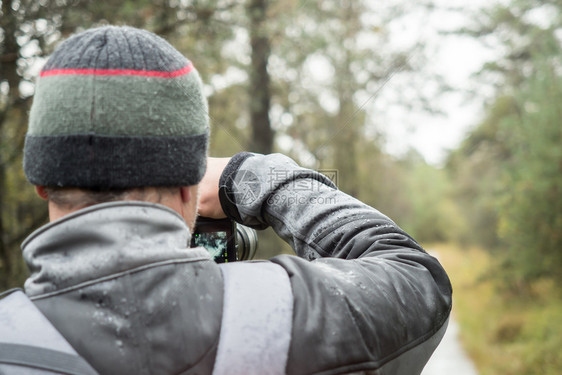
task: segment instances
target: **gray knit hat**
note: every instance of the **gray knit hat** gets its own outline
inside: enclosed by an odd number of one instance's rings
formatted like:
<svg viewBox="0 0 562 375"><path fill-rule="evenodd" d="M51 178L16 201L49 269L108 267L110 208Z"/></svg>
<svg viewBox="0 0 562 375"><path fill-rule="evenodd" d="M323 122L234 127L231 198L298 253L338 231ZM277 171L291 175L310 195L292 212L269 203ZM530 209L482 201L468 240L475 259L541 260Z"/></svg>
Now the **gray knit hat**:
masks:
<svg viewBox="0 0 562 375"><path fill-rule="evenodd" d="M197 184L205 173L209 131L207 102L203 95L199 75L190 62L165 40L147 31L126 27L109 26L85 31L74 36L59 45L41 72L31 110L24 150L24 171L29 181L36 185L90 188L127 188L147 186L185 186Z"/></svg>

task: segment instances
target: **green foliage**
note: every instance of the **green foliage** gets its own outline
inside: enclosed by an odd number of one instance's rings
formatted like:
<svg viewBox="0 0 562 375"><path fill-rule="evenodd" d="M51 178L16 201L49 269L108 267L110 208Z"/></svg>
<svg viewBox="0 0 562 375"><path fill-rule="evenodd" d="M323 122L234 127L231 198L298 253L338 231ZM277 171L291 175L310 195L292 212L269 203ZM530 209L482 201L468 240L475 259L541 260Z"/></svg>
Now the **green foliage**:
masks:
<svg viewBox="0 0 562 375"><path fill-rule="evenodd" d="M537 67L533 61L538 55L546 59L556 59L560 57L561 46L556 34L562 22L561 10L562 4L557 0L544 1L540 0L511 0L507 2L495 2L473 16L473 25L460 31L471 36L479 38L485 43L503 52L498 58L485 64L481 72L485 80L495 82L497 89L505 94L516 90L528 78L536 72Z"/></svg>
<svg viewBox="0 0 562 375"><path fill-rule="evenodd" d="M361 160L359 164L360 174L359 182L360 186L359 195L363 201L385 213L407 232L420 242L426 243L455 240L467 231L465 218L454 198L452 186L447 170L428 165L420 155L413 151L399 160L383 154L377 155L373 149L372 159Z"/></svg>
<svg viewBox="0 0 562 375"><path fill-rule="evenodd" d="M456 202L462 210L464 216L469 226L467 232L461 232L456 240L466 245L477 244L493 250L499 245L497 201L499 193L505 191L505 186L499 177L511 152L505 141L506 134L500 127L500 123L504 117L510 116L517 111L516 104L511 96L500 96L487 110L487 115L483 122L474 130L458 149L451 154L448 161L447 168L454 185L453 195Z"/></svg>
<svg viewBox="0 0 562 375"><path fill-rule="evenodd" d="M557 34L562 26L562 2L556 1L513 0L489 8L474 18L478 22L469 34L481 38L503 52L496 60L484 66L480 75L496 84L496 94L481 124L472 131L462 146L451 155L447 166L456 190L456 199L467 218L468 230L463 236L464 243L478 243L486 247L488 253L472 250L463 252L443 261L452 278L457 297L455 304L465 343L481 374L558 374L562 365L559 354L562 334L558 322L562 320L561 289L562 273L562 134L562 81L560 70L561 44Z"/></svg>
<svg viewBox="0 0 562 375"><path fill-rule="evenodd" d="M443 169L438 169L420 160L410 165L408 176L406 180L406 196L411 205L411 212L406 216L397 218L409 233L413 234L416 239L423 242L433 242L438 241L443 242L452 241L460 237L466 230L467 225L464 217L453 197L452 188L449 177Z"/></svg>
<svg viewBox="0 0 562 375"><path fill-rule="evenodd" d="M0 211L2 226L2 251L0 251L0 289L22 285L27 275L27 270L21 257L20 244L30 231L45 223L47 216L46 204L37 198L33 188L26 180L23 174L21 148L23 144L23 136L25 129L25 119L19 111L10 111L9 121L5 121L0 130L0 164L2 175L1 188L2 196L0 200Z"/></svg>
<svg viewBox="0 0 562 375"><path fill-rule="evenodd" d="M512 153L503 175L503 182L508 189L499 195L499 233L506 246L508 259L505 264L516 279L524 281L537 279L544 276L557 276L562 280L560 273L562 266L562 181L562 110L559 104L562 99L562 80L547 64L527 82L527 88L516 97L519 110L517 114L504 119L501 124L502 130L509 135L506 142Z"/></svg>
<svg viewBox="0 0 562 375"><path fill-rule="evenodd" d="M559 104L562 97L562 83L559 63L562 51L557 32L562 26L560 12L562 5L559 1L542 2L530 0L513 0L508 4L496 5L486 10L472 35L485 36L506 52L494 62L485 66L483 72L491 72L500 77L495 100L488 108L486 118L470 135L461 148L452 155L448 165L458 190L458 199L469 220L471 231L478 242L496 252L500 272L495 272L494 277L502 280L505 287L516 293L528 292L534 282L546 277L556 277L561 281L562 253L562 204L560 198L562 190L562 112Z"/></svg>
<svg viewBox="0 0 562 375"><path fill-rule="evenodd" d="M484 276L490 272L497 272L495 263L489 253L479 248L460 249L451 245L435 246L441 261L451 278L455 297L454 305L455 315L461 327L461 338L465 347L476 364L479 374L486 375L506 374L513 375L557 375L562 367L562 358L559 354L562 343L562 325L558 324L562 319L562 301L559 287L551 280L543 280L533 286L532 293L524 296L503 293L504 288L497 288L497 281Z"/></svg>

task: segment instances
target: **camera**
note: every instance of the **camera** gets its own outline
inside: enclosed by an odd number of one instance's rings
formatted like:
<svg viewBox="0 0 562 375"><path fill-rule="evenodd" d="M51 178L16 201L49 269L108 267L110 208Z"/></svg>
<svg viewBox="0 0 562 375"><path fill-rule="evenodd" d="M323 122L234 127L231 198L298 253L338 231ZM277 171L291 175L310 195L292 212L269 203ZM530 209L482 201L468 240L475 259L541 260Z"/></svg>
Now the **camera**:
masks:
<svg viewBox="0 0 562 375"><path fill-rule="evenodd" d="M253 259L255 255L258 245L257 234L255 230L246 226L237 223L229 219L213 219L199 216L197 219L191 241L191 247L204 247L211 255L216 263L224 263L236 261Z"/></svg>

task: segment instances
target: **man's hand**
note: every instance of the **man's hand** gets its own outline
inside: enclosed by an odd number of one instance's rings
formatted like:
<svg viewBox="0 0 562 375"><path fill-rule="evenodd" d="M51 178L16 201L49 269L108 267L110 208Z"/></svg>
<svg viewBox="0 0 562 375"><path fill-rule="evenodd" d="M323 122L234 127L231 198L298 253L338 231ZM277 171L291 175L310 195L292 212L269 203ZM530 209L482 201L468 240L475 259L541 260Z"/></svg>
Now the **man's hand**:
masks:
<svg viewBox="0 0 562 375"><path fill-rule="evenodd" d="M207 162L207 170L202 180L199 185L200 198L199 203L199 209L198 211L199 215L212 218L225 218L226 216L221 206L218 195L219 187L219 180L223 171L230 160L230 158L218 158L208 157Z"/></svg>

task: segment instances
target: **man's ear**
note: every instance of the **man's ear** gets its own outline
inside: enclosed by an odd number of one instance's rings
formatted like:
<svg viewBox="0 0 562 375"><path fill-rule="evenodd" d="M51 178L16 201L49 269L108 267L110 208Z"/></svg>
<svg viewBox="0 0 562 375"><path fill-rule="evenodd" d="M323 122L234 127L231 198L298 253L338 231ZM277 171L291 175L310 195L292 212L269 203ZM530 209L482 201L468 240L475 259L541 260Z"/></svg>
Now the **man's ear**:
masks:
<svg viewBox="0 0 562 375"><path fill-rule="evenodd" d="M180 187L181 197L182 201L184 204L189 202L193 197L192 196L191 191L188 186L183 186L185 187Z"/></svg>
<svg viewBox="0 0 562 375"><path fill-rule="evenodd" d="M45 186L35 186L35 189L38 196L45 200L48 200L48 195Z"/></svg>

